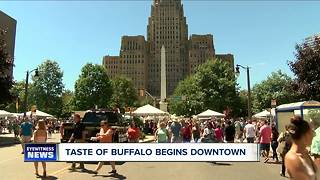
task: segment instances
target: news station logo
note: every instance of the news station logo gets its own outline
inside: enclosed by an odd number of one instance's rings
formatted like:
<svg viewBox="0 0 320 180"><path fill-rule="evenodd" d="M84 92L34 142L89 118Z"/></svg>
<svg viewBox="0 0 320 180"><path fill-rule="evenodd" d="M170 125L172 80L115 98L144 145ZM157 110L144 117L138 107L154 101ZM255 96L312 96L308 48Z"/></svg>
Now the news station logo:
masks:
<svg viewBox="0 0 320 180"><path fill-rule="evenodd" d="M58 160L57 153L57 144L25 144L24 153L24 161L28 161L32 162L39 161L56 161Z"/></svg>

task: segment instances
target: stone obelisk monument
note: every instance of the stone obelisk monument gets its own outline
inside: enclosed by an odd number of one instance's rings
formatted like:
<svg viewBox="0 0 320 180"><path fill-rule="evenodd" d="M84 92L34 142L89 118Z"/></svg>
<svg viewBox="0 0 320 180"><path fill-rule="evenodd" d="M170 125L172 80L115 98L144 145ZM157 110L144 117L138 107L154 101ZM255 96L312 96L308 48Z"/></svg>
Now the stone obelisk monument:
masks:
<svg viewBox="0 0 320 180"><path fill-rule="evenodd" d="M166 54L164 45L162 45L161 50L161 100L159 104L160 104L160 110L167 112L167 108L168 104L166 101Z"/></svg>

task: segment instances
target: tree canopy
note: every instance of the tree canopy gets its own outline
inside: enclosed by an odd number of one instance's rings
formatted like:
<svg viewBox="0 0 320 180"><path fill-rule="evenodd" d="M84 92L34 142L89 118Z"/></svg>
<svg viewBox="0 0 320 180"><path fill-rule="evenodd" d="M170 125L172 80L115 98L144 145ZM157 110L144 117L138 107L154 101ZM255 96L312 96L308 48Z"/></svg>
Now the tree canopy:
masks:
<svg viewBox="0 0 320 180"><path fill-rule="evenodd" d="M135 88L132 82L128 79L124 77L117 77L113 79L112 80L112 86L113 90L112 99L112 106L121 108L125 107L129 107L134 106L137 104L138 96L138 92Z"/></svg>
<svg viewBox="0 0 320 180"><path fill-rule="evenodd" d="M107 74L107 72L104 66L95 64L88 63L82 68L81 73L78 79L75 84L74 100L75 110L85 110L97 107L101 108L106 108L110 106L112 94L112 85L110 80Z"/></svg>
<svg viewBox="0 0 320 180"><path fill-rule="evenodd" d="M240 100L239 95L237 91L237 87L236 80L233 68L231 68L229 63L219 59L212 59L214 60L209 60L204 64L199 66L195 74L190 76L184 80L180 82L175 91L172 100L170 104L170 111L178 115L188 115L197 114L205 110L210 109L220 112L222 112L228 109L231 110L232 115L239 114L239 108ZM175 97L182 97L186 97L186 100L179 99L175 100Z"/></svg>
<svg viewBox="0 0 320 180"><path fill-rule="evenodd" d="M320 65L319 67L320 61L320 37L315 36L315 37L310 38L302 43L296 45L295 59L289 62L289 66L295 75L296 76L294 89L303 95L306 99L311 100L316 100L320 101Z"/></svg>
<svg viewBox="0 0 320 180"><path fill-rule="evenodd" d="M267 77L267 79L254 86L252 92L253 100L252 105L253 103L253 112L257 113L263 110L271 107L271 100L274 99L276 100L278 105L292 102L299 101L300 97L298 93L293 90L292 91L292 86L293 82L292 78L287 75L279 70L280 71L272 72L270 76Z"/></svg>
<svg viewBox="0 0 320 180"><path fill-rule="evenodd" d="M32 76L33 81L33 85L29 92L31 96L29 100L34 102L38 109L44 111L57 117L60 117L62 108L62 94L64 87L62 80L63 76L63 73L59 66L59 64L55 61L47 60L38 66L38 76Z"/></svg>
<svg viewBox="0 0 320 180"><path fill-rule="evenodd" d="M64 90L62 94L62 108L61 117L67 118L65 117L70 117L72 112L73 112L74 108L73 102L74 98L74 93L72 91L68 90Z"/></svg>

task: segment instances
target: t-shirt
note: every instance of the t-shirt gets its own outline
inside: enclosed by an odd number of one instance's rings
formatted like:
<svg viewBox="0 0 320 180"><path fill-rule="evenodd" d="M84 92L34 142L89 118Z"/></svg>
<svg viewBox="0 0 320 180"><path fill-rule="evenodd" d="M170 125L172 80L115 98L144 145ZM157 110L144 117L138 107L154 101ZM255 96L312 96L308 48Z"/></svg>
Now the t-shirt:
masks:
<svg viewBox="0 0 320 180"><path fill-rule="evenodd" d="M85 129L85 128L84 124L83 124L79 122L80 123L75 123L73 129L74 127L73 134L74 139L82 139L82 133Z"/></svg>
<svg viewBox="0 0 320 180"><path fill-rule="evenodd" d="M23 122L21 125L22 135L25 136L32 136L32 124L29 122Z"/></svg>
<svg viewBox="0 0 320 180"><path fill-rule="evenodd" d="M235 131L235 127L231 125L227 127L226 126L225 133L226 141L234 141Z"/></svg>
<svg viewBox="0 0 320 180"><path fill-rule="evenodd" d="M200 129L199 128L193 127L192 130L192 134L194 138L200 138Z"/></svg>
<svg viewBox="0 0 320 180"><path fill-rule="evenodd" d="M215 130L215 134L216 138L218 141L222 141L223 139L223 133L221 129L222 128L216 128Z"/></svg>
<svg viewBox="0 0 320 180"><path fill-rule="evenodd" d="M235 129L238 134L241 130L241 126L240 122L236 122L235 125Z"/></svg>
<svg viewBox="0 0 320 180"><path fill-rule="evenodd" d="M99 139L101 143L111 143L112 141L113 130L110 128L105 131L102 127L100 130L100 134L98 138Z"/></svg>
<svg viewBox="0 0 320 180"><path fill-rule="evenodd" d="M131 128L131 126L128 130L129 139L138 139L140 134L140 132L139 128L135 127L136 128Z"/></svg>
<svg viewBox="0 0 320 180"><path fill-rule="evenodd" d="M268 125L263 125L260 129L260 143L263 144L269 144L271 142L271 138L272 130Z"/></svg>
<svg viewBox="0 0 320 180"><path fill-rule="evenodd" d="M255 137L255 126L252 124L247 124L244 128L246 132L246 137L249 138Z"/></svg>
<svg viewBox="0 0 320 180"><path fill-rule="evenodd" d="M208 139L213 140L215 139L214 133L214 129L205 128L204 131L203 136Z"/></svg>
<svg viewBox="0 0 320 180"><path fill-rule="evenodd" d="M185 140L191 139L191 130L188 126L184 126L186 127L183 127L182 131L183 137L183 139L187 139Z"/></svg>
<svg viewBox="0 0 320 180"><path fill-rule="evenodd" d="M167 132L166 128L159 128L158 133L157 131L157 135L158 139L157 138L158 143L166 143L167 141Z"/></svg>
<svg viewBox="0 0 320 180"><path fill-rule="evenodd" d="M179 123L175 122L171 125L171 131L173 136L175 137L179 137L180 136L181 126Z"/></svg>

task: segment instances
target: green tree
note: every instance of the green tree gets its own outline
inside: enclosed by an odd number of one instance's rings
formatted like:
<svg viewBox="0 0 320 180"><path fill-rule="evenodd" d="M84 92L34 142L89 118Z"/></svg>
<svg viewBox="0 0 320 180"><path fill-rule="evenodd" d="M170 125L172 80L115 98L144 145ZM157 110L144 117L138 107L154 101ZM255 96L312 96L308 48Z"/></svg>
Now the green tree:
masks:
<svg viewBox="0 0 320 180"><path fill-rule="evenodd" d="M180 81L171 98L170 97L169 107L170 113L175 114L180 116L181 115L191 116L191 115L199 113L204 109L203 105L203 97L204 95L197 83L195 76L190 76L185 79L186 80Z"/></svg>
<svg viewBox="0 0 320 180"><path fill-rule="evenodd" d="M8 54L5 38L6 31L2 29L0 29L0 95L0 105L3 104L5 104L11 101L12 101L13 98L10 92L10 90L13 84L12 78L10 76L10 70L13 66L13 60L12 55Z"/></svg>
<svg viewBox="0 0 320 180"><path fill-rule="evenodd" d="M302 43L296 45L295 59L288 63L291 69L296 76L294 89L303 95L306 99L311 100L315 100L320 101L320 68L319 64L320 60L320 37L314 37L310 38Z"/></svg>
<svg viewBox="0 0 320 180"><path fill-rule="evenodd" d="M213 59L215 60L210 60L205 63L198 68L195 74L180 82L174 93L173 97L186 97L186 100L173 100L170 104L170 108L172 112L178 115L187 115L196 114L207 109L211 109L220 112L222 112L227 109L231 109L231 113L234 115L239 115L239 104L240 100L239 95L237 91L237 87L236 80L233 69L230 68L230 64L226 62L219 59Z"/></svg>
<svg viewBox="0 0 320 180"><path fill-rule="evenodd" d="M16 112L17 111L16 107L16 103L18 100L18 112L23 112L24 110L24 106L23 102L24 100L24 96L25 82L23 81L17 81L19 82L14 82L14 83L11 89L10 88L10 92L13 98L7 105L3 104L1 108L6 110L7 111L12 112ZM29 87L31 86L32 88L32 83ZM30 95L29 96L30 98Z"/></svg>
<svg viewBox="0 0 320 180"><path fill-rule="evenodd" d="M149 104L153 106L154 105L154 101L151 97L147 96L143 97L144 98L141 97L138 102L137 107L139 107Z"/></svg>
<svg viewBox="0 0 320 180"><path fill-rule="evenodd" d="M113 90L112 99L112 106L121 108L126 107L131 107L137 105L138 96L137 92L138 93L133 84L131 81L124 77L117 77L113 79L112 80L112 86Z"/></svg>
<svg viewBox="0 0 320 180"><path fill-rule="evenodd" d="M107 71L103 65L86 64L82 69L79 78L75 84L74 102L75 106L75 110L85 110L93 108L96 106L103 108L106 108L110 106L112 94L112 85L110 80L107 74Z"/></svg>
<svg viewBox="0 0 320 180"><path fill-rule="evenodd" d="M288 75L284 73L279 70L279 71L276 72L272 72L270 76L267 77L267 79L254 86L252 91L253 107L253 112L257 113L267 108L271 108L271 100L274 99L277 101L277 104L282 104L294 102L300 100L300 98L299 94L292 90L292 86L293 80Z"/></svg>
<svg viewBox="0 0 320 180"><path fill-rule="evenodd" d="M62 94L62 105L63 103L61 117L66 118L66 117L70 117L72 112L73 112L74 108L73 103L74 97L74 93L72 91L68 90L64 90Z"/></svg>
<svg viewBox="0 0 320 180"><path fill-rule="evenodd" d="M33 86L29 92L31 96L30 101L34 101L38 109L44 111L57 117L60 117L62 109L62 94L64 86L62 82L63 73L59 66L57 62L50 60L45 60L42 64L38 66L39 73L37 77L32 76L33 82Z"/></svg>

